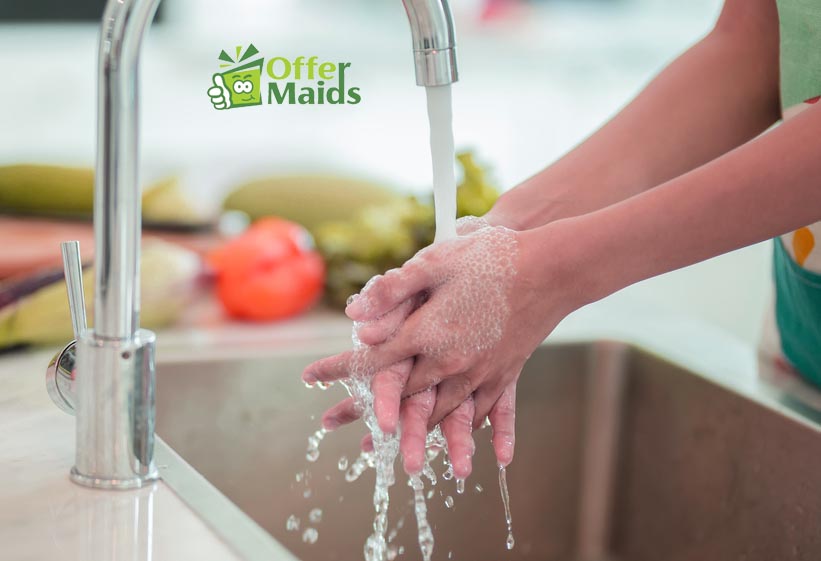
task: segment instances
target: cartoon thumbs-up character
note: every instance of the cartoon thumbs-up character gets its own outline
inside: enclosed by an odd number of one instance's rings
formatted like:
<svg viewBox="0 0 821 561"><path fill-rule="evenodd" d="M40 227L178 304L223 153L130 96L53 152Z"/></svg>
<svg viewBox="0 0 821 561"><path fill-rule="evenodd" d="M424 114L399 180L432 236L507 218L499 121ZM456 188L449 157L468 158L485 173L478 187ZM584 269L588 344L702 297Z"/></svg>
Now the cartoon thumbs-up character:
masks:
<svg viewBox="0 0 821 561"><path fill-rule="evenodd" d="M263 57L245 64L226 72L214 74L212 78L213 85L206 91L214 108L218 110L257 105L262 105L262 94L260 85L263 62ZM240 62L250 54L256 54L256 49L251 45L244 55L240 58ZM220 56L221 60L231 60L224 50Z"/></svg>

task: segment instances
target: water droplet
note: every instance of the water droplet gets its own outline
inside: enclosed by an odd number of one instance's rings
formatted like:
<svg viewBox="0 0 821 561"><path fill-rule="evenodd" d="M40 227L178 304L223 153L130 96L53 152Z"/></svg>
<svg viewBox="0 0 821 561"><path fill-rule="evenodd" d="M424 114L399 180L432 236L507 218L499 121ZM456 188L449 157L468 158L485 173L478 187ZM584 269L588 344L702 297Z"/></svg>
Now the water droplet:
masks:
<svg viewBox="0 0 821 561"><path fill-rule="evenodd" d="M300 472L296 474L295 478L297 482L301 482L303 480L304 476L304 472Z"/></svg>
<svg viewBox="0 0 821 561"><path fill-rule="evenodd" d="M475 492L478 493L482 493L483 491L483 487L481 484L477 483L474 487Z"/></svg>
<svg viewBox="0 0 821 561"><path fill-rule="evenodd" d="M451 480L454 477L452 465L449 462L446 471L442 474L443 479L447 480Z"/></svg>
<svg viewBox="0 0 821 561"><path fill-rule="evenodd" d="M346 456L341 456L338 461L338 468L340 471L344 471L347 469L348 465L348 460Z"/></svg>
<svg viewBox="0 0 821 561"><path fill-rule="evenodd" d="M332 382L328 382L318 381L317 383L317 387L321 390L326 390L332 386Z"/></svg>
<svg viewBox="0 0 821 561"><path fill-rule="evenodd" d="M433 498L434 494L434 490L433 489L429 489L426 495L426 498L429 499Z"/></svg>
<svg viewBox="0 0 821 561"><path fill-rule="evenodd" d="M454 552L450 551L448 553L448 559L452 559L453 555L453 553Z"/></svg>
<svg viewBox="0 0 821 561"><path fill-rule="evenodd" d="M303 498L307 499L311 497L312 495L312 491L309 487L309 489L305 489L303 493Z"/></svg>
<svg viewBox="0 0 821 561"><path fill-rule="evenodd" d="M320 508L313 508L309 514L309 521L316 524L321 522L323 513Z"/></svg>
<svg viewBox="0 0 821 561"><path fill-rule="evenodd" d="M288 517L286 524L286 530L290 532L298 530L300 525L300 519L293 514Z"/></svg>
<svg viewBox="0 0 821 561"><path fill-rule="evenodd" d="M448 495L445 499L445 506L448 508L452 508L454 504L454 500L453 500L452 496Z"/></svg>
<svg viewBox="0 0 821 561"><path fill-rule="evenodd" d="M458 494L463 494L465 490L465 480L463 479L457 479L456 482L456 489Z"/></svg>
<svg viewBox="0 0 821 561"><path fill-rule="evenodd" d="M313 383L309 382L305 381L307 382L304 382L305 387L309 389L313 389L314 385Z"/></svg>
<svg viewBox="0 0 821 561"><path fill-rule="evenodd" d="M302 541L308 544L315 544L318 539L318 531L314 528L309 527L304 530L302 537Z"/></svg>
<svg viewBox="0 0 821 561"><path fill-rule="evenodd" d="M515 544L515 540L513 534L509 533L507 538L506 541L506 547L508 550L512 550Z"/></svg>
<svg viewBox="0 0 821 561"><path fill-rule="evenodd" d="M308 441L308 445L306 453L306 459L310 462L316 462L319 457L319 447L322 440L327 433L326 429L323 427L316 431L313 435L309 436Z"/></svg>

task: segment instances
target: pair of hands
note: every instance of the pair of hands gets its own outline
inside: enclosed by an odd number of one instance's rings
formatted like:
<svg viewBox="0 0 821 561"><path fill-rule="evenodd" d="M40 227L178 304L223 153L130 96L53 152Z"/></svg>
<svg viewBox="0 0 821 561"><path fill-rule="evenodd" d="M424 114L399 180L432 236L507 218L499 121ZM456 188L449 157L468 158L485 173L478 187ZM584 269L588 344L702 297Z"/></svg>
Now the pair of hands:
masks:
<svg viewBox="0 0 821 561"><path fill-rule="evenodd" d="M472 432L488 419L493 429L492 443L500 466L510 464L514 452L516 383L527 358L564 315L555 292L547 291L534 249L540 249L529 236L473 218L460 221L458 238L424 249L400 268L374 278L348 305L345 312L355 323L356 335L365 346L356 358L359 367L364 363L373 374L374 412L381 431L393 434L401 424L400 448L407 473L418 474L424 464L427 432L440 423L456 478L464 479L471 473L474 448ZM305 383L328 382L350 377L354 350L311 363L302 375ZM361 416L351 397L325 412L322 423L330 431ZM363 441L363 449L373 446L368 435Z"/></svg>

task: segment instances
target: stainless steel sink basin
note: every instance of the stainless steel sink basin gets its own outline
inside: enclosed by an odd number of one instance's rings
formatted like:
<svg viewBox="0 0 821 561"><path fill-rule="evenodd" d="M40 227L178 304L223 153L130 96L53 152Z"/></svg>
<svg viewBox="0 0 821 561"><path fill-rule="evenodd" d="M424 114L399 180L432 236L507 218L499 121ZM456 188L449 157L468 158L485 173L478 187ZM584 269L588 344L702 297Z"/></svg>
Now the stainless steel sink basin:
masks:
<svg viewBox="0 0 821 561"><path fill-rule="evenodd" d="M821 493L817 492L821 469L821 434L811 425L640 350L614 342L541 347L531 358L519 384L516 459L508 471L516 542L512 552L505 549L506 532L488 431L478 432L475 468L464 495L456 495L454 481L440 481L428 503L436 540L434 558L476 561L560 560L691 561L814 559L821 557ZM298 374L316 355L159 365L157 400L159 435L231 500L300 559L314 561L362 559L362 546L372 524L373 471L349 484L337 467L340 456L355 459L363 427L357 424L326 436L317 463L305 461L306 439L316 429L322 411L345 394L339 387L324 392L304 388ZM419 559L409 489L402 478L393 489L391 527L404 515L404 525L394 542L405 547L400 559ZM318 530L320 540L311 545L302 542L302 532L308 525ZM301 519L300 532L286 531L286 520L292 513ZM309 523L309 510L317 507L323 510L321 523ZM446 495L454 497L454 508L444 506ZM297 473L308 473L299 483Z"/></svg>

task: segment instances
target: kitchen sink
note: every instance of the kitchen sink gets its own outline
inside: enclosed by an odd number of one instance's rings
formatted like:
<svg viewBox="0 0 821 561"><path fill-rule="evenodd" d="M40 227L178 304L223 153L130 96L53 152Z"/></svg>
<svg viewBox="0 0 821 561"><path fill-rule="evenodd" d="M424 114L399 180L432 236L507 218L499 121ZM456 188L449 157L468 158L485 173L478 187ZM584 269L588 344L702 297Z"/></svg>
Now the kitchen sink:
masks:
<svg viewBox="0 0 821 561"><path fill-rule="evenodd" d="M634 346L603 341L541 346L527 364L519 384L516 457L508 472L516 547L505 550L506 528L488 429L478 432L474 472L463 495L457 494L454 481L440 478L427 504L436 542L433 558L478 561L560 560L693 561L812 559L821 558L821 493L817 492L821 462L821 436L816 426L782 409L744 395ZM299 559L314 561L354 561L362 558L363 545L373 522L373 470L351 483L339 468L339 458L356 459L363 428L360 422L326 435L315 463L306 461L307 437L317 429L322 411L346 395L341 387L307 390L300 380L302 368L320 355L305 352L297 355L161 364L158 372L157 433L210 482ZM420 559L410 491L402 475L392 489L390 527L401 525L392 544L405 548L397 559ZM319 530L316 544L303 542L303 531L309 527ZM299 531L288 531L286 521L292 514L301 520ZM311 522L309 512L321 508L321 522ZM455 501L451 509L444 504L449 495Z"/></svg>

